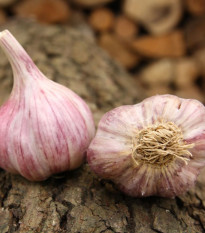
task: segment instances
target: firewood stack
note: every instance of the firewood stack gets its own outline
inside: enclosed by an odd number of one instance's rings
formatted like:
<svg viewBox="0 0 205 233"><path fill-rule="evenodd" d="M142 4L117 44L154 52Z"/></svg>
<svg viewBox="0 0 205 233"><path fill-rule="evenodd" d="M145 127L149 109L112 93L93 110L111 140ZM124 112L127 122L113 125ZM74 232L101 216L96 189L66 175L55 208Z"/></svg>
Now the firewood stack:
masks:
<svg viewBox="0 0 205 233"><path fill-rule="evenodd" d="M181 97L197 99L205 103L205 0L66 0L0 0L0 24L4 24L10 17L32 17L42 23L60 23L69 24L72 15L78 14L82 16L86 22L90 25L94 32L99 45L105 50L132 74L137 83L143 87L147 96L166 93L175 94Z"/></svg>

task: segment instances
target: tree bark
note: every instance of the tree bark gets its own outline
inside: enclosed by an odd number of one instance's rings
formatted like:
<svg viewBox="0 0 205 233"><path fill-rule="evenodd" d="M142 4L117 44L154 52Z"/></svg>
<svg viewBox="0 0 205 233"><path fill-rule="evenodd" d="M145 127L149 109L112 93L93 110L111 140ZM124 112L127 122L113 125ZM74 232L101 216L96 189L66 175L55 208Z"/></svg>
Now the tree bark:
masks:
<svg viewBox="0 0 205 233"><path fill-rule="evenodd" d="M154 232L171 233L196 233L205 231L205 169L201 174L195 187L187 193L174 199L169 199L156 197L142 198L131 198L124 195L117 190L112 182L106 181L96 177L86 163L77 170L64 173L61 178L52 177L43 182L30 182L20 176L10 174L2 170L0 172L0 233L10 232L29 233L39 232L48 233L64 232L79 233L125 232L150 233ZM24 21L13 21L6 26L17 38L26 49L40 69L53 80L69 87L85 99L93 111L96 125L103 113L119 105L137 103L144 98L143 93L132 78L104 52L96 46L93 35L87 26L82 23L73 23L69 26L56 26L40 25L34 22ZM7 98L12 86L11 68L1 50L0 55L0 98L2 102Z"/></svg>

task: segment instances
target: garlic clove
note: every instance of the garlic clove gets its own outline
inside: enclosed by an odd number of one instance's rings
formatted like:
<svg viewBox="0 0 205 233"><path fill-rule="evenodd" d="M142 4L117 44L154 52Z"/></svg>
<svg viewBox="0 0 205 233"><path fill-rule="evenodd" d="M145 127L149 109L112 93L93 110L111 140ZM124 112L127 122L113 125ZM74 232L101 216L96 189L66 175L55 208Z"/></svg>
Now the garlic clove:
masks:
<svg viewBox="0 0 205 233"><path fill-rule="evenodd" d="M95 132L95 127L91 111L85 102L77 95L69 89L46 78L35 65L31 59L22 47L11 34L6 30L0 33L0 44L11 64L14 77L14 82L12 92L8 100L0 109L0 166L6 170L13 173L18 173L30 180L46 180L50 175L79 167L83 163L85 152Z"/></svg>
<svg viewBox="0 0 205 233"><path fill-rule="evenodd" d="M140 103L132 106L122 106L112 110L104 115L99 123L96 135L89 147L87 155L88 162L93 171L102 177L113 180L124 193L133 196L146 196L155 195L167 197L173 197L186 191L193 186L201 168L205 165L205 108L199 101L182 99L172 95L158 95L146 99Z"/></svg>

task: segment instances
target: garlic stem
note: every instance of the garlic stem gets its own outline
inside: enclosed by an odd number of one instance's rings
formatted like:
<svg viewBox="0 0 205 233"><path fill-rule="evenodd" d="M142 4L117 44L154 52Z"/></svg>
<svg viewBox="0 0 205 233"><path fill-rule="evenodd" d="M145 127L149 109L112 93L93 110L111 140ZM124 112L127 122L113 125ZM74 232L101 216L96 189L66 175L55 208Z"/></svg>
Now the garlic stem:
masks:
<svg viewBox="0 0 205 233"><path fill-rule="evenodd" d="M5 31L0 32L0 45L6 55L8 59L11 64L14 75L14 82L19 81L20 81L19 78L20 76L22 80L28 77L27 73L28 75L29 73L29 77L37 78L42 77L41 73L35 65L27 53L24 49L15 38L8 30L3 30ZM18 76L18 80L16 80L17 78Z"/></svg>

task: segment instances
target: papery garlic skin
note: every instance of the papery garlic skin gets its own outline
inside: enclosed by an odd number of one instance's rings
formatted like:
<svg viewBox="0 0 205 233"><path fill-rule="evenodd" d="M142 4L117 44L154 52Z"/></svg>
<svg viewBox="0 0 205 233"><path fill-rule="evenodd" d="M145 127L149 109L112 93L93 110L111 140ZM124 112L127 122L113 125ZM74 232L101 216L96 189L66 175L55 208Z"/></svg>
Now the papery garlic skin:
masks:
<svg viewBox="0 0 205 233"><path fill-rule="evenodd" d="M50 175L79 167L82 163L85 155L86 150L95 133L95 128L93 118L90 110L86 103L77 95L69 89L48 79L42 74L22 47L11 34L6 30L0 33L0 45L9 59L12 67L14 78L14 82L12 92L9 98L0 109L0 167L12 173L18 173L30 180L38 181L47 179Z"/></svg>
<svg viewBox="0 0 205 233"><path fill-rule="evenodd" d="M122 106L114 109L104 115L99 123L97 132L89 147L87 154L88 163L94 172L103 178L110 179L117 184L120 190L129 195L137 197L154 195L165 197L173 197L183 193L193 186L201 168L205 165L205 107L199 101L190 99L184 99L171 95L157 95L146 99L138 104L130 106ZM175 134L180 140L174 140ZM164 143L163 147L158 143ZM163 138L162 134L167 136Z"/></svg>

